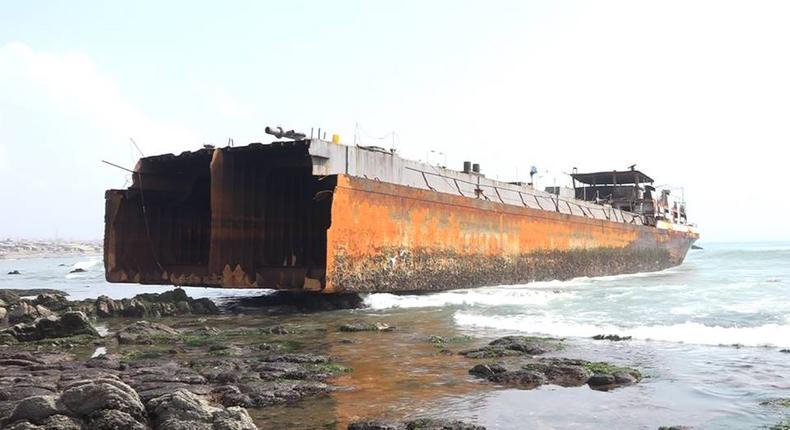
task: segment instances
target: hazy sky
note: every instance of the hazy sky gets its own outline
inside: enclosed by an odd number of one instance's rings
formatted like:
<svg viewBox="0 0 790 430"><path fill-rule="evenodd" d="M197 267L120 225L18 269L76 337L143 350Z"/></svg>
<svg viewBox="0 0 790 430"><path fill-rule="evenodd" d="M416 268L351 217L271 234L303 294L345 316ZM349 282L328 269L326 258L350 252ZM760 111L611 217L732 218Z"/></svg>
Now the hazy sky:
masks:
<svg viewBox="0 0 790 430"><path fill-rule="evenodd" d="M137 154L128 141L132 136L146 155L195 149L206 143L269 141L263 127L274 124L305 131L317 126L341 135L344 142L352 142L356 122L373 137L396 131L400 154L423 160L430 149L446 153L451 167L468 158L481 163L485 173L509 180L526 179L530 165L553 172L624 168L635 163L659 183L684 186L691 220L699 224L705 241L790 239L790 202L784 190L790 127L790 2L663 1L465 2L460 1L336 2L153 2L27 2L19 0L0 3L0 237L36 237L101 238L103 230L104 189L123 187L128 175L101 163L102 158L132 168ZM541 178L544 186L564 179L554 172ZM383 143L363 136L364 144Z"/></svg>

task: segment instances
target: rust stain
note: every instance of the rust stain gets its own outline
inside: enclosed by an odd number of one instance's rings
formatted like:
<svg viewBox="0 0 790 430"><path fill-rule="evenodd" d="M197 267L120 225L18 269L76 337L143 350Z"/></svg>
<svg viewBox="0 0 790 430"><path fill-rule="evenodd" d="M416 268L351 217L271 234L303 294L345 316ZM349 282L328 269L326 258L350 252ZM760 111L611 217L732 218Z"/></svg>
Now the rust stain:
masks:
<svg viewBox="0 0 790 430"><path fill-rule="evenodd" d="M332 224L327 237L328 272L325 292L436 289L466 287L543 279L565 279L576 276L609 274L661 269L680 263L696 236L648 227L603 221L473 199L339 175L332 206Z"/></svg>

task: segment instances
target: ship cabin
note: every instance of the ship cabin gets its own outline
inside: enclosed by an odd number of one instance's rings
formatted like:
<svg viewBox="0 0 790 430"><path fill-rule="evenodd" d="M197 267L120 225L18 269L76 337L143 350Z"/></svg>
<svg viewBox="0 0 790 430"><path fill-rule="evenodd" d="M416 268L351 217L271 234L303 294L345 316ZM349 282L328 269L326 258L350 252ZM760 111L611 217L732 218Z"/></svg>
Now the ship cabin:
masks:
<svg viewBox="0 0 790 430"><path fill-rule="evenodd" d="M654 195L655 189L653 185L654 180L632 166L628 171L609 171L586 173L578 173L575 168L572 174L574 194L576 199L593 202L640 215L645 219L647 225L656 225L656 217L663 216L663 212L659 213Z"/></svg>

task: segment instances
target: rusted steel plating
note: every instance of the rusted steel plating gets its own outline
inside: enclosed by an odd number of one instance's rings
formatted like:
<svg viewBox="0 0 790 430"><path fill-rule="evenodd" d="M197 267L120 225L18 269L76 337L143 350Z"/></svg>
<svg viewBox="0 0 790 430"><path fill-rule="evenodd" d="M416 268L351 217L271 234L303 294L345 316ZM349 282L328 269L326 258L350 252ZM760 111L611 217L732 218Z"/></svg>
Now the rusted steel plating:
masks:
<svg viewBox="0 0 790 430"><path fill-rule="evenodd" d="M638 215L580 200L562 198L524 186L494 181L477 173L456 172L405 160L386 150L350 147L314 140L230 148L207 148L193 153L142 158L135 170L134 183L128 190L111 190L106 193L105 258L106 278L111 282L217 286L241 288L256 287L335 292L433 290L656 270L679 264L698 235L693 230L647 227Z"/></svg>

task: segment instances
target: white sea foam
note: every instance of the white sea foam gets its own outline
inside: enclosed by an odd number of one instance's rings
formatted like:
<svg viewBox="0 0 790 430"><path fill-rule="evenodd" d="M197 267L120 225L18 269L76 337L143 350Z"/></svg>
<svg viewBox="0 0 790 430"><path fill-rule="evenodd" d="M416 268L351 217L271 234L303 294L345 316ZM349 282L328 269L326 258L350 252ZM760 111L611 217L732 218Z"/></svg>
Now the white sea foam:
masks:
<svg viewBox="0 0 790 430"><path fill-rule="evenodd" d="M458 290L422 295L398 295L386 293L377 293L364 296L364 304L370 308L377 310L393 308L407 308L440 307L449 305L480 306L521 305L544 306L550 302L562 297L571 297L573 292L558 292L520 288L512 287L502 287L482 288L470 290Z"/></svg>
<svg viewBox="0 0 790 430"><path fill-rule="evenodd" d="M72 270L77 269L90 270L98 266L102 265L103 261L101 258L92 258L89 260L76 262L72 267Z"/></svg>
<svg viewBox="0 0 790 430"><path fill-rule="evenodd" d="M458 311L454 316L455 322L461 326L487 328L563 337L589 337L599 334L617 334L623 336L631 336L636 339L651 340L708 345L730 345L790 347L790 325L768 324L752 327L735 327L709 326L698 323L688 322L679 324L627 327L612 325L598 325L521 316L486 316Z"/></svg>
<svg viewBox="0 0 790 430"><path fill-rule="evenodd" d="M101 267L104 261L100 258L93 258L89 260L81 261L76 263L71 266L71 270L80 269L86 271L84 272L71 273L67 273L66 278L69 279L82 278L88 275L85 272L89 272Z"/></svg>

